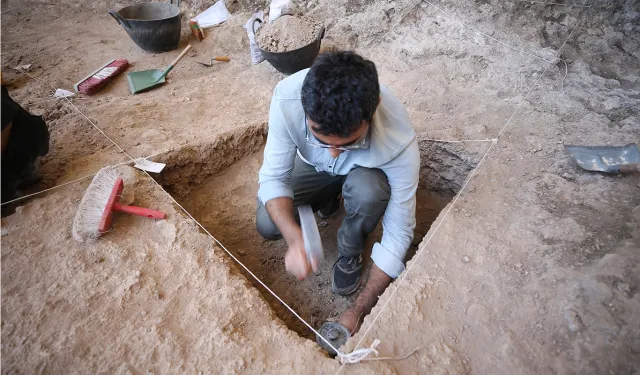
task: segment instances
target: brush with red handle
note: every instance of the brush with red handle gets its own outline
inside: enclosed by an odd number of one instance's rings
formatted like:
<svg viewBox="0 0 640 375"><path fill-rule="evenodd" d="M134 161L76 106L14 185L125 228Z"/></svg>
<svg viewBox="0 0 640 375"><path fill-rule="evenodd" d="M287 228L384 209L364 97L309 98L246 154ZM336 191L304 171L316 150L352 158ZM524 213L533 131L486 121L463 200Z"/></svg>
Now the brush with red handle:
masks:
<svg viewBox="0 0 640 375"><path fill-rule="evenodd" d="M101 67L74 85L75 91L88 95L92 95L94 94L106 86L109 80L127 69L130 63L126 60L112 60Z"/></svg>
<svg viewBox="0 0 640 375"><path fill-rule="evenodd" d="M167 215L163 212L146 208L122 205L119 201L124 188L123 180L118 175L113 168L108 167L102 169L97 173L82 199L75 217L73 224L72 234L75 239L80 242L86 242L95 240L101 235L110 230L113 218L113 213L117 211L139 216L155 219L164 219Z"/></svg>

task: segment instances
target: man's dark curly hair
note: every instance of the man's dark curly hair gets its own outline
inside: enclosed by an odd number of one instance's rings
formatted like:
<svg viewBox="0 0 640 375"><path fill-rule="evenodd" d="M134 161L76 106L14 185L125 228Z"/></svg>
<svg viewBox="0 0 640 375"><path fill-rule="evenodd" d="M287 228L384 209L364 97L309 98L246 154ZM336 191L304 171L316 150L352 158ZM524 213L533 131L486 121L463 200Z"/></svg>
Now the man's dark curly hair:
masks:
<svg viewBox="0 0 640 375"><path fill-rule="evenodd" d="M362 120L370 123L379 102L380 90L377 71L375 65L372 61L366 60L354 52L342 51L323 53L315 60L302 85L302 105L308 118L316 124L313 130L323 135L331 135L345 138L361 127Z"/></svg>

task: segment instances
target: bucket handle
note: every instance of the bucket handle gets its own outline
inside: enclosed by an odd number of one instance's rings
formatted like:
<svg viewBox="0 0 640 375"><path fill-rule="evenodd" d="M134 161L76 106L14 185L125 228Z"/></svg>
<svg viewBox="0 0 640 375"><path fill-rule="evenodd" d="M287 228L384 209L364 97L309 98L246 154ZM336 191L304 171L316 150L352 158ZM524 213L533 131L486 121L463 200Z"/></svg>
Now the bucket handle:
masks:
<svg viewBox="0 0 640 375"><path fill-rule="evenodd" d="M255 23L257 22L261 24L264 22L260 19L256 18L253 23L252 26L252 31L255 36L256 34L255 27Z"/></svg>
<svg viewBox="0 0 640 375"><path fill-rule="evenodd" d="M130 26L127 20L125 19L116 12L112 10L109 10L108 13L117 21L119 25L123 25L128 28L130 28Z"/></svg>
<svg viewBox="0 0 640 375"><path fill-rule="evenodd" d="M180 5L180 0L176 0L176 5L179 9ZM169 3L172 4L174 3L174 0L169 0Z"/></svg>

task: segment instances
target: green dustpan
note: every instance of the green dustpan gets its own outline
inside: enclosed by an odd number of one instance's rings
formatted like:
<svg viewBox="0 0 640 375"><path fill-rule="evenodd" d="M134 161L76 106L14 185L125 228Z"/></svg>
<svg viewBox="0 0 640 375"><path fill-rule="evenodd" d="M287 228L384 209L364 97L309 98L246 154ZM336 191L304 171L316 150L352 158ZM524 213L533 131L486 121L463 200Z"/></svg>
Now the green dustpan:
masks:
<svg viewBox="0 0 640 375"><path fill-rule="evenodd" d="M188 45L174 61L163 71L156 69L145 70L145 71L132 72L128 74L128 81L132 94L134 94L149 90L162 84L165 82L165 77L186 54L191 49L191 45Z"/></svg>

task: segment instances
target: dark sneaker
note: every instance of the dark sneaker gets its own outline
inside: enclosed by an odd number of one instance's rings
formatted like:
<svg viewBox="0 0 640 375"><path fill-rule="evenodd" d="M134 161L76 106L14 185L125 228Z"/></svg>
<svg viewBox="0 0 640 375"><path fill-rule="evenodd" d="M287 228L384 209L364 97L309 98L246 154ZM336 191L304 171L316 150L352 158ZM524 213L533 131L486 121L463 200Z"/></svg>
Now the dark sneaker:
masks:
<svg viewBox="0 0 640 375"><path fill-rule="evenodd" d="M354 257L344 257L340 256L333 267L332 290L335 293L341 295L346 296L356 291L360 284L363 271L363 267L362 254Z"/></svg>
<svg viewBox="0 0 640 375"><path fill-rule="evenodd" d="M342 197L338 196L337 199L330 201L326 206L322 208L317 212L317 216L321 219L325 220L330 218L334 216L337 212L340 206L341 198Z"/></svg>

